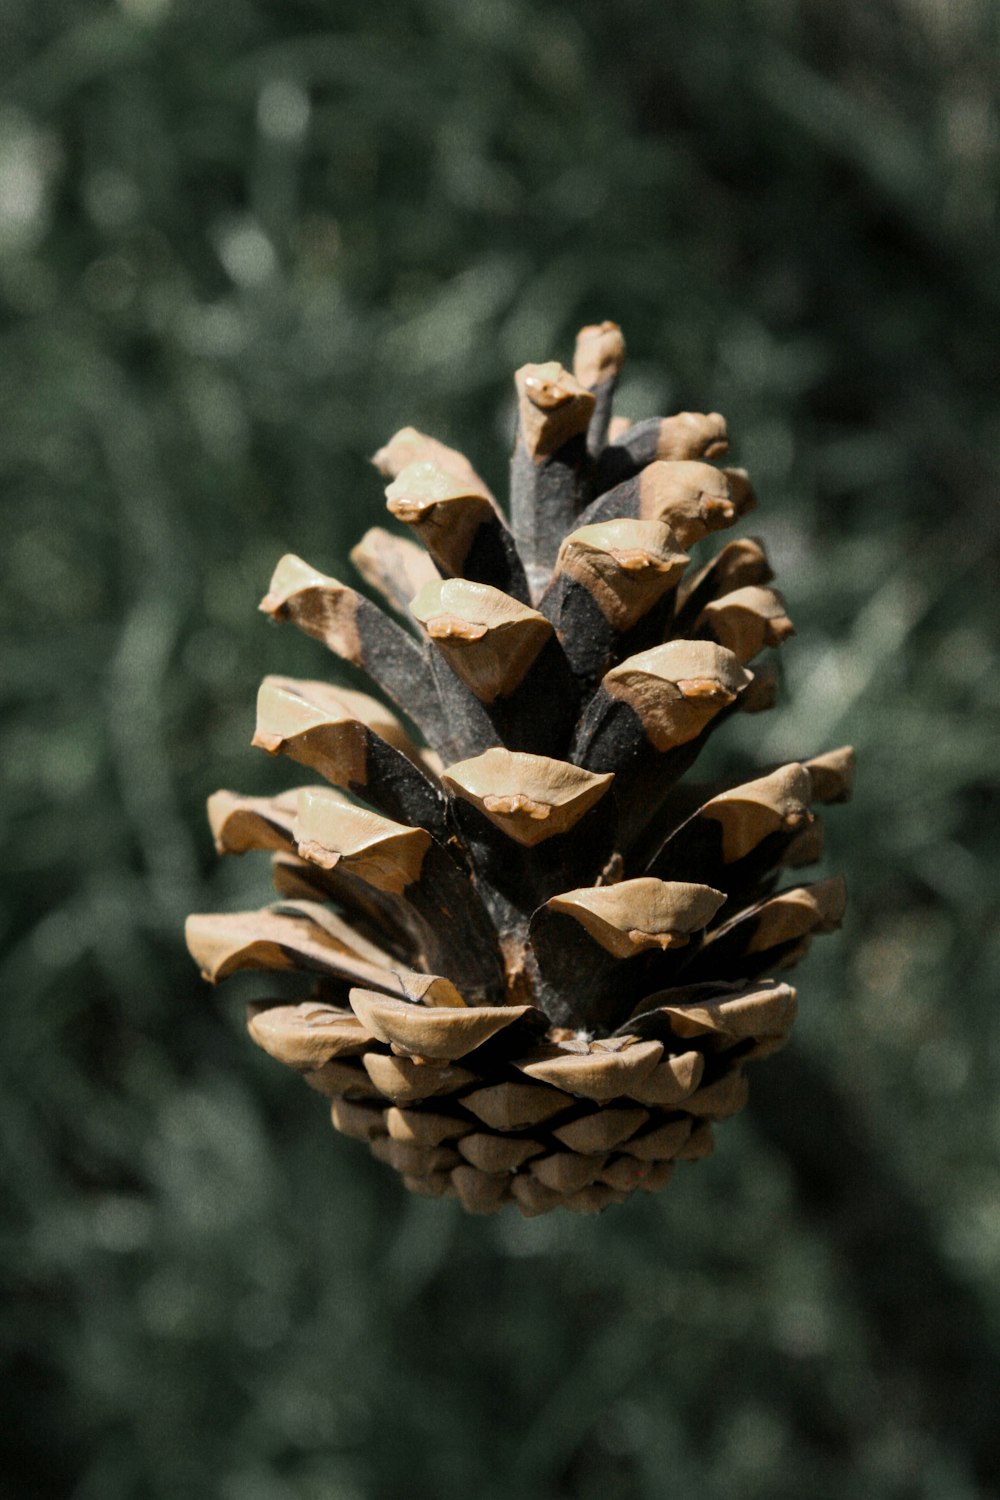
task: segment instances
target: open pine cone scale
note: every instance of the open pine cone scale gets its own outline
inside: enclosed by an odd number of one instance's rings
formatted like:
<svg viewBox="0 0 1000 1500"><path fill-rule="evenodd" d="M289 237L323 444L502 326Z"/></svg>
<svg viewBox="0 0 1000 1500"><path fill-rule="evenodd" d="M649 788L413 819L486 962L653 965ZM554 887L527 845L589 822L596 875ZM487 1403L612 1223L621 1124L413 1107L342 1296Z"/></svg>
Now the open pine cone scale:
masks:
<svg viewBox="0 0 1000 1500"><path fill-rule="evenodd" d="M688 413L630 424L610 415L625 348L616 324L582 329L572 375L554 362L520 369L510 524L466 457L410 428L376 453L390 512L415 538L373 527L351 553L361 577L389 608L290 555L280 561L261 609L291 622L365 673L406 722L379 698L323 682L267 677L259 692L254 745L298 762L314 780L274 799L215 793L208 812L219 852L270 851L278 901L259 911L189 918L188 947L213 984L242 969L300 972L307 987L300 1000L255 1001L248 1016L252 1038L332 1101L333 1124L397 1170L413 1192L459 1198L468 1210L489 1213L512 1201L527 1216L560 1206L585 1213L666 1184L675 1163L712 1150L712 1125L746 1103L746 1064L783 1046L795 1015L795 990L772 977L801 959L814 935L838 926L845 902L841 879L781 884L785 874L820 857L821 828L813 807L849 796L854 759L848 749L765 770L749 782L682 782L708 737L733 714L772 707L775 676L759 657L792 632L760 542L735 539L699 564L692 555L710 533L733 525L755 502L744 471L715 465L728 446L722 417Z"/></svg>

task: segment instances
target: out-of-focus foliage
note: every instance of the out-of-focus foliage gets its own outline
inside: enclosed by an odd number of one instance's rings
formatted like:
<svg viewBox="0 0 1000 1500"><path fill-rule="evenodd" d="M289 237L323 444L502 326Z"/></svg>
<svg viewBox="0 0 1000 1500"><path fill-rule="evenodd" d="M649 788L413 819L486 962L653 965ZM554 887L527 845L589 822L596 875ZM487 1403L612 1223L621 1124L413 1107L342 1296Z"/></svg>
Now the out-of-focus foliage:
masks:
<svg viewBox="0 0 1000 1500"><path fill-rule="evenodd" d="M4 1499L399 1500L399 1496L964 1500L987 1493L1000 1468L996 1405L1000 1189L997 1077L997 628L1000 291L995 269L1000 130L995 82L999 12L991 0L588 0L558 8L523 0L3 0L0 129L0 492L2 496L3 1078ZM656 1197L593 1220L468 1220L454 1204L406 1201L388 1174L325 1128L322 1106L243 1037L240 994L202 988L180 944L184 912L266 900L263 868L213 859L201 804L216 785L270 791L288 778L248 747L256 682L266 670L322 675L321 648L265 626L253 610L279 552L292 548L331 572L382 505L368 453L406 421L458 443L502 483L514 364L566 353L577 323L609 315L625 325L631 356L621 404L635 416L683 407L724 410L764 501L759 516L801 636L785 650L786 706L728 737L729 750L763 761L854 740L862 763L857 801L830 814L830 868L846 867L853 892L848 926L801 970L802 1015L794 1047L758 1073L752 1110L720 1132L720 1152Z"/></svg>

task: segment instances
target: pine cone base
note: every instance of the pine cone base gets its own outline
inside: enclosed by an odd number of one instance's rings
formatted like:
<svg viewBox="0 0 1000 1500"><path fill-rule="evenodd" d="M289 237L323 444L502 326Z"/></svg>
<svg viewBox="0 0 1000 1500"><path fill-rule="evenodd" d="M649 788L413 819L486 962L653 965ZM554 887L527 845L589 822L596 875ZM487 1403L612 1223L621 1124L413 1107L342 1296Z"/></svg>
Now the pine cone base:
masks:
<svg viewBox="0 0 1000 1500"><path fill-rule="evenodd" d="M376 992L355 992L353 1010L308 1000L296 1006L257 1004L250 1008L249 1029L262 1048L293 1066L308 1051L303 1077L310 1086L331 1100L332 1123L343 1135L366 1142L374 1155L399 1173L408 1189L426 1196L458 1198L470 1213L493 1213L511 1201L527 1217L558 1207L587 1214L666 1184L676 1161L701 1159L713 1150L712 1124L740 1111L747 1099L746 1063L785 1044L795 1013L795 990L771 981L753 989L671 997L670 1004L646 1013L634 1031L595 1041L555 1036L528 1007L510 1007L511 1017L489 1041L466 1052L446 1041L461 1015L452 1008L426 1008L421 1016L431 1052L451 1054L429 1058L411 1050L416 1045L410 1004Z"/></svg>

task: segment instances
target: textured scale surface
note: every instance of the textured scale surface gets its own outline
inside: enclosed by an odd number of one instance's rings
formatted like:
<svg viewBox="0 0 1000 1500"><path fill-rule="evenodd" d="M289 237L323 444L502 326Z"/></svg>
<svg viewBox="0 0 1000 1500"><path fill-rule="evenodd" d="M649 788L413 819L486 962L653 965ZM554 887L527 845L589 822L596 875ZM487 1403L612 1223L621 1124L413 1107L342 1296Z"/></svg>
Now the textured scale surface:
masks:
<svg viewBox="0 0 1000 1500"><path fill-rule="evenodd" d="M756 504L747 474L725 466L726 422L716 413L628 421L611 413L625 345L613 322L580 330L572 373L553 361L517 371L518 412L509 519L466 457L413 429L402 429L375 456L398 532L374 527L351 553L361 580L382 602L290 555L280 560L261 608L275 620L290 621L367 675L375 697L321 681L265 678L253 744L305 767L307 782L273 799L216 792L208 810L219 852L268 851L278 899L258 911L190 917L189 948L211 983L244 969L298 973L302 992L249 1006L251 1037L330 1100L333 1124L397 1171L412 1192L458 1198L470 1212L491 1213L510 1203L529 1217L559 1207L587 1214L665 1185L676 1163L710 1153L714 1126L747 1102L747 1066L785 1044L795 1015L796 991L777 976L801 959L814 936L838 926L846 899L840 878L800 883L794 871L819 859L823 844L815 806L849 796L854 758L847 747L762 771L750 781L699 782L687 775L707 739L732 714L770 709L776 677L767 658L793 631L761 544L748 538L712 543Z"/></svg>

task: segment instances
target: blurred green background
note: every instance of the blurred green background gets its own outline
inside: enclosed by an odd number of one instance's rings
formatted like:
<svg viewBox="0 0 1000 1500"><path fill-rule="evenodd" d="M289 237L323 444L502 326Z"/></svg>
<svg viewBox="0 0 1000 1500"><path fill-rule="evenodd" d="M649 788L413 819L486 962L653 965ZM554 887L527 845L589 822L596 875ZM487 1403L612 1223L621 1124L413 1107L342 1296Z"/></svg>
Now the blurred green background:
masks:
<svg viewBox="0 0 1000 1500"><path fill-rule="evenodd" d="M998 1492L999 1187L997 634L1000 287L997 276L999 9L992 0L584 0L570 7L516 0L4 0L0 25L0 493L2 497L2 1072L3 1500L406 1500L435 1497L962 1500ZM818 944L800 975L802 1014L791 1050L757 1072L751 1109L720 1131L718 1152L659 1195L591 1219L468 1219L455 1204L410 1200L360 1146L332 1135L318 1100L244 1038L241 993L203 988L181 944L184 913L266 901L260 864L215 861L201 809L216 786L269 792L296 778L247 747L262 673L323 674L322 648L264 623L254 609L280 552L293 549L331 573L383 505L369 453L407 421L460 445L501 486L511 431L510 370L527 359L567 358L577 324L607 316L624 324L631 355L619 405L631 414L721 408L763 500L749 529L766 537L800 635L784 650L785 706L728 738L760 763L854 741L862 768L855 802L830 812L828 869L845 868L853 897L844 933Z"/></svg>

